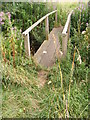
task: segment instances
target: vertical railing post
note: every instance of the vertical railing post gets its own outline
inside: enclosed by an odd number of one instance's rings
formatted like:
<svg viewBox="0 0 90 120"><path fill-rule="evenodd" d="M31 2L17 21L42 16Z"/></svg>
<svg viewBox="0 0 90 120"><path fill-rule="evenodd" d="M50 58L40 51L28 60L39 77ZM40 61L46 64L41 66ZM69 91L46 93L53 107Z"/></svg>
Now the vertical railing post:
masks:
<svg viewBox="0 0 90 120"><path fill-rule="evenodd" d="M45 26L46 36L46 40L48 40L49 34L49 24L48 15L45 20Z"/></svg>
<svg viewBox="0 0 90 120"><path fill-rule="evenodd" d="M30 42L29 37L29 33L25 35L24 36L24 44L26 56L30 57Z"/></svg>
<svg viewBox="0 0 90 120"><path fill-rule="evenodd" d="M70 36L70 20L69 22L68 29L67 34L68 32L68 40Z"/></svg>
<svg viewBox="0 0 90 120"><path fill-rule="evenodd" d="M55 23L57 26L57 12L56 10L55 17Z"/></svg>
<svg viewBox="0 0 90 120"><path fill-rule="evenodd" d="M62 35L62 47L63 57L65 57L67 52L67 48L68 36L68 32L66 35Z"/></svg>

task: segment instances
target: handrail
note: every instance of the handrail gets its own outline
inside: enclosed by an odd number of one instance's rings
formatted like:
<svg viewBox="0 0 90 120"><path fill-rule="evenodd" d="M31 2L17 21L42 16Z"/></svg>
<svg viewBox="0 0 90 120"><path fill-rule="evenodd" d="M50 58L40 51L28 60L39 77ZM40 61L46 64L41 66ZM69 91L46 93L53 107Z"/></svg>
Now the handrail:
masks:
<svg viewBox="0 0 90 120"><path fill-rule="evenodd" d="M65 25L62 33L64 35L66 35L68 30L68 27L70 23L71 16L73 12L73 9L69 14Z"/></svg>
<svg viewBox="0 0 90 120"><path fill-rule="evenodd" d="M50 15L58 11L56 10L54 11L53 11L47 14L36 22L26 30L21 34L26 35L30 32L30 31L40 23L46 18Z"/></svg>
<svg viewBox="0 0 90 120"><path fill-rule="evenodd" d="M53 14L54 12L55 14L55 20L57 24L57 10L56 10L54 11L53 11L47 14L36 22L26 30L22 33L24 38L24 42L25 50L27 56L30 56L30 41L29 32L40 23L45 19L45 26L46 36L46 40L48 40L49 36L49 20L48 19L49 15Z"/></svg>
<svg viewBox="0 0 90 120"><path fill-rule="evenodd" d="M67 46L68 40L70 36L70 28L71 16L73 12L73 9L69 14L67 18L67 20L62 33L62 47L63 57L65 57L67 52Z"/></svg>

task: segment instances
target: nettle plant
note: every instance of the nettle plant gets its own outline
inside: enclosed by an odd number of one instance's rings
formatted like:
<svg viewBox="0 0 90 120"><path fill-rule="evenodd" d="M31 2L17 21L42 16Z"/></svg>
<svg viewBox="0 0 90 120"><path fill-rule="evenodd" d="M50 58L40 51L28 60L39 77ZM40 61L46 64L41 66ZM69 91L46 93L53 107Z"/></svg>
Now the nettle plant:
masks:
<svg viewBox="0 0 90 120"><path fill-rule="evenodd" d="M24 45L23 44L23 40L21 32L21 30L19 30L15 27L13 25L14 21L11 22L11 16L10 12L4 13L5 12L0 12L0 23L2 30L1 36L2 40L1 41L1 45L2 57L4 61L4 62L8 62L8 64L12 64L14 68L16 65L19 65L21 61L21 59L24 53L24 48L23 50Z"/></svg>

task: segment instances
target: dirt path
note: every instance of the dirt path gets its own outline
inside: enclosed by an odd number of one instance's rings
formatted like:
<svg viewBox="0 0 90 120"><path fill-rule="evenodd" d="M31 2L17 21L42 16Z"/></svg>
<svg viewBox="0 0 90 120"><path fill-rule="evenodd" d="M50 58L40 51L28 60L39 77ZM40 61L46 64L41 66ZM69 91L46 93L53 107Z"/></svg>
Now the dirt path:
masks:
<svg viewBox="0 0 90 120"><path fill-rule="evenodd" d="M47 80L47 76L48 72L43 70L39 71L38 73L39 85L38 84L39 88L44 86Z"/></svg>

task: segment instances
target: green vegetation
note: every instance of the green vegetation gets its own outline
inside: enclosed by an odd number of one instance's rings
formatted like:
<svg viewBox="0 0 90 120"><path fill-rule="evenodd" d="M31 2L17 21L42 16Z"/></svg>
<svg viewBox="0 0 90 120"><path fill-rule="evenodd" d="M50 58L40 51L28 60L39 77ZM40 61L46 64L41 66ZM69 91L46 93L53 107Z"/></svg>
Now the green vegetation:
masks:
<svg viewBox="0 0 90 120"><path fill-rule="evenodd" d="M81 12L77 12L77 9L75 10L71 20L71 37L68 42L68 49L66 57L60 61L57 59L55 64L50 68L44 68L38 65L34 62L33 57L29 58L25 57L24 46L24 41L21 34L21 29L23 31L35 22L40 18L47 13L53 8L46 10L46 4L29 4L18 3L14 6L8 3L5 10L6 5L4 3L2 7L3 12L0 13L0 24L2 24L2 33L0 37L2 39L1 44L1 48L2 58L0 61L2 64L2 68L0 72L2 71L2 116L6 118L26 117L33 118L71 118L89 118L89 112L88 108L90 104L88 99L89 99L88 91L89 87L89 71L90 73L89 66L89 49L90 37L89 33L90 31L89 22L89 18L86 14L89 9L84 6L86 8L85 13L83 10L84 17L84 21L81 20L82 16L81 17ZM58 22L64 26L66 21L67 16L70 10L75 8L78 4L68 4L66 9L62 4L57 5L58 13ZM38 29L37 27L31 34L31 38L33 36L37 38L36 42L37 41L42 43L41 39L45 37L41 33L42 29L45 29L44 24L45 23L41 23L44 25L40 25ZM50 22L51 26L52 30L54 23ZM51 17L53 21L53 16L50 16ZM79 20L78 24L75 23ZM38 30L39 33L37 33L37 28ZM83 22L85 26L82 25ZM43 85L43 80L45 82ZM42 7L43 11L41 12ZM31 13L35 12L35 14Z"/></svg>

